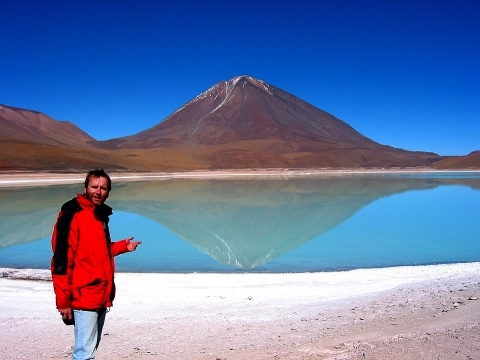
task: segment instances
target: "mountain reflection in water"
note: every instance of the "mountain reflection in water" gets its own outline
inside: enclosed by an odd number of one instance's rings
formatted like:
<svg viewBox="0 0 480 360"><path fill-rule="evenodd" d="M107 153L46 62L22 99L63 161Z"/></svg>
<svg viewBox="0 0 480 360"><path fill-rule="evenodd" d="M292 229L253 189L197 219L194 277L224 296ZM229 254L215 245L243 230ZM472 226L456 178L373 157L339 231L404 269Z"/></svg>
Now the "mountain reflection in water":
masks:
<svg viewBox="0 0 480 360"><path fill-rule="evenodd" d="M381 198L406 191L432 189L441 185L463 185L480 190L480 178L357 175L353 176L339 176L252 180L173 180L115 183L108 203L114 210L136 214L159 223L193 246L221 263L243 269L253 269L297 248L342 223L367 205ZM60 206L83 189L80 184L73 186L54 186L24 189L0 190L0 249L49 237Z"/></svg>

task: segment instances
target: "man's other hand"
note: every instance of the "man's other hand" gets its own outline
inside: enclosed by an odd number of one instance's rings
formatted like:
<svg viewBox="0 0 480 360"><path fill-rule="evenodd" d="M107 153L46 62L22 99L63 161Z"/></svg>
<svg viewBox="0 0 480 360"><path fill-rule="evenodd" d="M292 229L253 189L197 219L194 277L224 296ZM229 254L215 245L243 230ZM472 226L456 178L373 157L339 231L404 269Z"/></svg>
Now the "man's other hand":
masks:
<svg viewBox="0 0 480 360"><path fill-rule="evenodd" d="M71 307L67 307L69 308L59 309L58 310L62 316L62 319L65 320L72 320L73 316L72 309Z"/></svg>

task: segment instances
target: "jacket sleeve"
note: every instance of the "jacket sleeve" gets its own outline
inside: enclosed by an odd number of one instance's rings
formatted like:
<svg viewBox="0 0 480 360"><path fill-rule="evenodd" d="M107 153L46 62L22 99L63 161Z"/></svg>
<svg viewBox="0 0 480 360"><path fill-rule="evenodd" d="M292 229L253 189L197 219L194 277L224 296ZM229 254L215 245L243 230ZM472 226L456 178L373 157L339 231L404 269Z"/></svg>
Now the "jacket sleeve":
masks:
<svg viewBox="0 0 480 360"><path fill-rule="evenodd" d="M111 250L112 256L115 256L128 252L126 240L119 240L121 241L113 242L111 244Z"/></svg>
<svg viewBox="0 0 480 360"><path fill-rule="evenodd" d="M52 260L51 266L53 285L56 298L56 307L59 309L67 308L72 306L72 273L76 251L78 245L79 235L77 222L73 214L68 214L67 210L60 213L54 228L52 239L52 249L54 253ZM68 226L65 228L65 220L68 220Z"/></svg>

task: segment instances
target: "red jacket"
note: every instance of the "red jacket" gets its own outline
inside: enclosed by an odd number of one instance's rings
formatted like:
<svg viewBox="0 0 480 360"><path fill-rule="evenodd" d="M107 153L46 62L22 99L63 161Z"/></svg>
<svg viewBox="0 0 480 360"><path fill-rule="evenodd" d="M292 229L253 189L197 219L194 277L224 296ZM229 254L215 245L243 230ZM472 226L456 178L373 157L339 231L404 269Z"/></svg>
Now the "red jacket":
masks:
<svg viewBox="0 0 480 360"><path fill-rule="evenodd" d="M62 309L70 307L74 309L91 310L111 306L115 295L114 275L115 267L113 257L127 251L127 241L111 242L108 226L108 216L112 213L111 208L104 204L97 207L91 202L80 194L75 198L63 205L56 222L52 237L52 249L54 253L51 263L52 276L57 308Z"/></svg>

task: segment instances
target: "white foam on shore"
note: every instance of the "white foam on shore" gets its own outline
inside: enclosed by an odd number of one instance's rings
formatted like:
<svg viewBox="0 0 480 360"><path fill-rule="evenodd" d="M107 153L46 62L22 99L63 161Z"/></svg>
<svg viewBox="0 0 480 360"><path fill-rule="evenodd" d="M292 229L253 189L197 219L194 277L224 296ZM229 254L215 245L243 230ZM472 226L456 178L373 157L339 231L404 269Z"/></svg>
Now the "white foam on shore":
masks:
<svg viewBox="0 0 480 360"><path fill-rule="evenodd" d="M206 287L214 280L225 286L230 286L235 287L249 285L262 284L266 281L270 284L284 285L289 283L306 282L312 284L320 282L322 286L329 287L352 282L353 289L357 283L361 287L365 285L372 285L371 289L387 289L398 285L404 282L426 281L461 274L480 274L480 261L470 263L462 263L430 265L359 269L344 271L308 272L298 273L145 273L117 272L116 277L146 281L150 278L169 278L176 282L183 279L183 282L191 282L202 287ZM38 280L51 281L50 269L30 269L0 268L0 277L23 280Z"/></svg>
<svg viewBox="0 0 480 360"><path fill-rule="evenodd" d="M123 294L118 300L122 302L122 296L146 304L158 304L156 298L160 296L166 305L173 306L178 303L197 304L204 302L209 297L230 301L234 304L241 302L250 297L258 303L268 303L280 306L291 304L327 302L342 300L389 290L402 285L418 283L470 275L480 277L480 263L457 264L384 268L376 269L364 269L336 272L292 273L272 274L274 273L212 274L197 273L191 274L117 274L117 283L119 290Z"/></svg>
<svg viewBox="0 0 480 360"><path fill-rule="evenodd" d="M186 274L170 273L116 273L117 296L111 316L132 321L157 320L166 314L179 313L183 316L206 316L219 312L229 315L267 317L280 309L329 306L334 302L340 302L373 295L402 286L418 284L430 286L438 280L450 280L455 284L459 279L472 278L480 279L480 262L472 263L420 266L412 266L372 269L363 269L335 272L297 273L191 273ZM32 316L46 318L56 315L52 285L50 281L13 281L7 278L49 280L49 270L11 269L0 269L0 274L4 274L0 280L0 301L5 305L0 318L11 316L26 316L23 312L25 307L32 309Z"/></svg>

